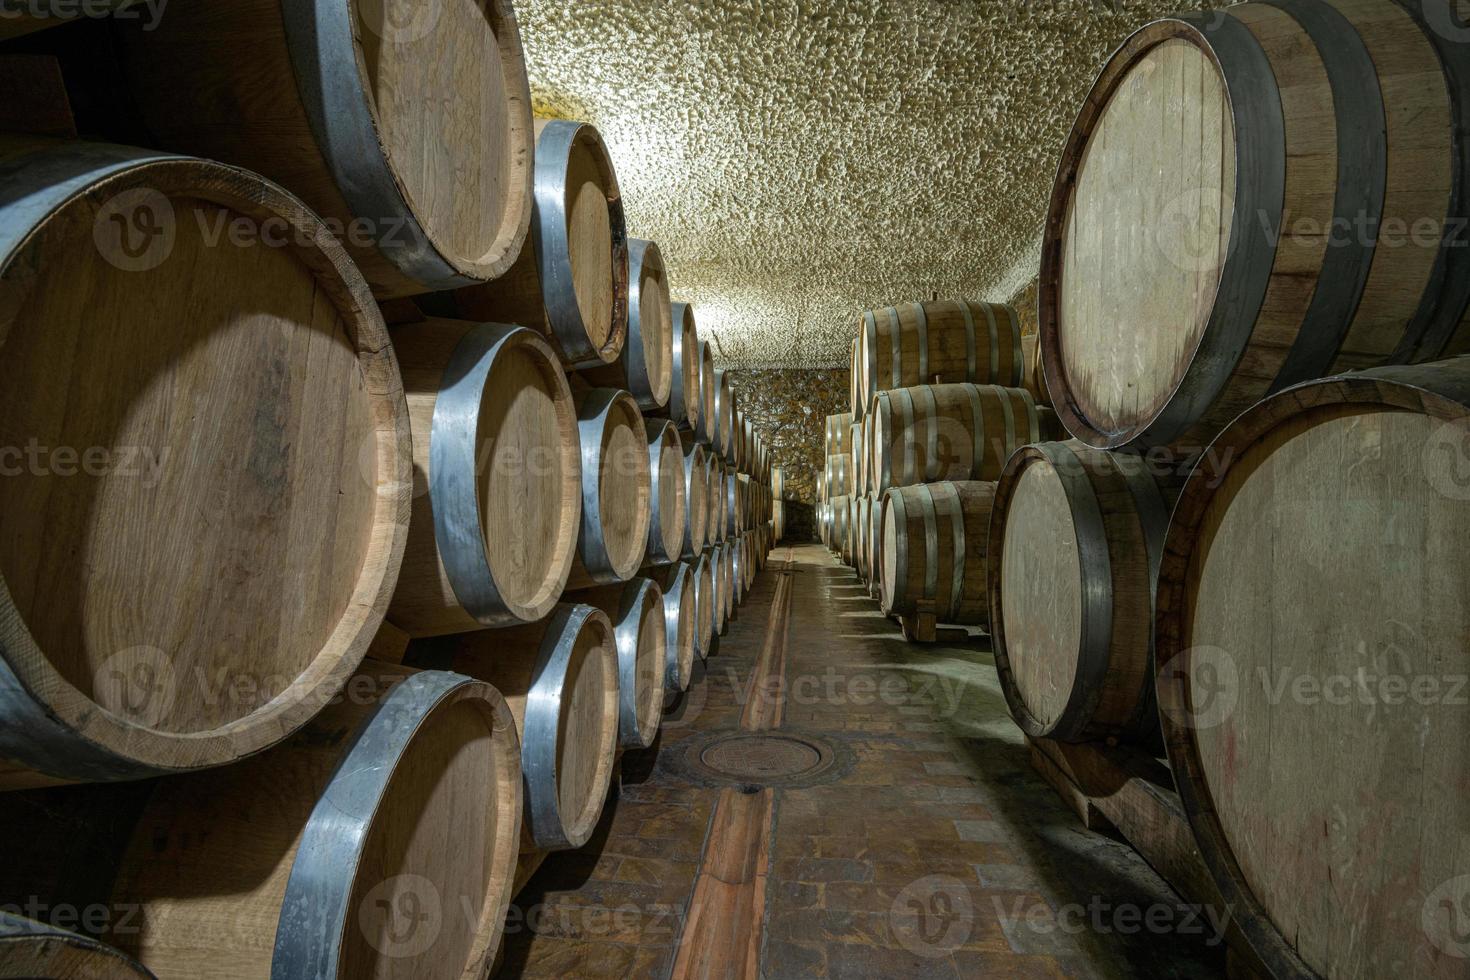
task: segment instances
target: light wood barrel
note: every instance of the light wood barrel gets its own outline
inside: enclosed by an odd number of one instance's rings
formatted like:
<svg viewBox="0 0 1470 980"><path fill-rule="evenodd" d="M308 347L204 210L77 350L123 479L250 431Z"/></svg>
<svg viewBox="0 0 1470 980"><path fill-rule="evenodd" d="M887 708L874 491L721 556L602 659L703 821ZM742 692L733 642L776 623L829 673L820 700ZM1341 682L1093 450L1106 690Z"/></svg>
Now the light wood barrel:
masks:
<svg viewBox="0 0 1470 980"><path fill-rule="evenodd" d="M743 605L746 591L747 556L744 535L740 534L731 538L729 546L731 570L732 600L733 607L736 611Z"/></svg>
<svg viewBox="0 0 1470 980"><path fill-rule="evenodd" d="M710 472L704 447L691 438L684 447L683 469L685 485L685 503L686 517L681 552L683 558L692 558L700 554L708 541L710 513L709 499L710 489L709 482Z"/></svg>
<svg viewBox="0 0 1470 980"><path fill-rule="evenodd" d="M614 364L587 369L584 374L592 384L602 387L618 387L627 389L645 412L655 412L666 408L672 393L674 365L673 343L674 327L666 271L657 244L646 240L630 239L628 243L629 284L627 337L621 354Z"/></svg>
<svg viewBox="0 0 1470 980"><path fill-rule="evenodd" d="M394 625L413 636L430 636L537 621L549 614L564 589L576 553L581 514L581 455L574 398L553 351L540 335L521 327L439 320L395 327L392 338L402 367L412 425L415 472L418 478L403 571L387 615Z"/></svg>
<svg viewBox="0 0 1470 980"><path fill-rule="evenodd" d="M716 620L717 591L718 587L716 571L708 553L704 552L692 561L694 582L696 594L696 651L702 661L708 659L717 629Z"/></svg>
<svg viewBox="0 0 1470 980"><path fill-rule="evenodd" d="M825 452L827 456L839 455L851 451L851 429L854 419L848 412L835 415L827 416L825 423Z"/></svg>
<svg viewBox="0 0 1470 980"><path fill-rule="evenodd" d="M726 528L728 497L728 482L729 478L724 466L712 451L707 458L710 469L711 483L710 516L712 529L709 537L711 543L722 542L726 539Z"/></svg>
<svg viewBox="0 0 1470 980"><path fill-rule="evenodd" d="M729 581L723 561L723 547L717 543L706 550L704 557L710 569L712 602L711 606L712 640L725 632L728 613L726 597L729 587Z"/></svg>
<svg viewBox="0 0 1470 980"><path fill-rule="evenodd" d="M644 560L652 563L667 564L676 561L682 552L687 533L686 481L685 458L679 433L672 423L663 419L645 420L648 443L648 458L650 473L650 513L646 554Z"/></svg>
<svg viewBox="0 0 1470 980"><path fill-rule="evenodd" d="M871 427L865 422L854 422L850 429L847 473L849 493L865 496L868 488L870 467L863 465L868 458L867 436Z"/></svg>
<svg viewBox="0 0 1470 980"><path fill-rule="evenodd" d="M841 495L831 498L830 537L829 548L840 555L846 550L850 527L850 496Z"/></svg>
<svg viewBox="0 0 1470 980"><path fill-rule="evenodd" d="M867 497L853 497L851 507L853 526L852 534L853 542L851 550L851 564L860 578L866 581L868 577L868 568L866 562L866 537L868 529L869 509L870 504Z"/></svg>
<svg viewBox="0 0 1470 980"><path fill-rule="evenodd" d="M0 311L0 413L6 442L0 508L0 788L131 779L224 764L268 747L304 724L351 676L376 633L400 570L412 485L410 428L400 375L382 319L361 276L321 223L295 199L261 178L220 164L117 147L0 138ZM205 228L231 221L290 229L281 248L241 246L226 235L212 242ZM255 691L250 697L218 696L221 681Z"/></svg>
<svg viewBox="0 0 1470 980"><path fill-rule="evenodd" d="M700 341L698 346L699 358L700 395L701 399L699 420L696 432L700 442L714 449L717 441L716 433L718 428L719 420L716 404L718 385L714 363L714 353L712 344L707 341Z"/></svg>
<svg viewBox="0 0 1470 980"><path fill-rule="evenodd" d="M515 323L545 334L567 368L594 369L617 362L626 347L629 325L630 263L623 208L615 167L599 132L589 123L536 119L535 210L529 240L513 266L495 282L421 297L418 305L432 314L463 319Z"/></svg>
<svg viewBox="0 0 1470 980"><path fill-rule="evenodd" d="M522 850L554 851L580 848L590 837L599 821L608 792L620 735L621 700L619 655L612 622L602 610L583 604L562 603L544 622L518 627L417 642L409 651L410 663L449 669L494 684L504 695L515 716L521 739L524 791L526 801Z"/></svg>
<svg viewBox="0 0 1470 980"><path fill-rule="evenodd" d="M884 503L881 497L869 496L868 523L865 541L869 591L870 595L875 599L879 598L882 578L882 526Z"/></svg>
<svg viewBox="0 0 1470 980"><path fill-rule="evenodd" d="M681 428L699 434L700 420L704 413L705 396L703 386L702 353L693 305L685 303L672 303L670 312L672 350L671 389L666 413Z"/></svg>
<svg viewBox="0 0 1470 980"><path fill-rule="evenodd" d="M117 22L127 87L157 145L248 168L282 184L327 220L379 297L403 296L487 282L504 276L523 249L532 210L533 123L520 36L510 0L424 6L404 0L367 4L246 2L218 5L181 4L150 24L130 19Z"/></svg>
<svg viewBox="0 0 1470 980"><path fill-rule="evenodd" d="M1020 385L1023 375L1020 323L1016 311L1007 305L956 300L913 303L864 313L859 322L860 397L858 401L859 419L872 407L872 398L882 391L938 383L967 383L1012 386Z"/></svg>
<svg viewBox="0 0 1470 980"><path fill-rule="evenodd" d="M1470 729L1462 695L1469 664L1470 574L1462 549L1470 519L1470 489L1465 463L1470 442L1470 359L1375 369L1301 385L1260 403L1231 424L1212 445L1215 465L1197 467L1183 489L1167 535L1156 600L1157 687L1168 755L1201 854L1241 930L1271 975L1292 977L1463 977L1464 836L1457 830L1470 822L1463 755Z"/></svg>
<svg viewBox="0 0 1470 980"><path fill-rule="evenodd" d="M1074 441L1025 447L1011 459L997 487L987 549L991 561L987 575L993 642L997 668L1012 715L1028 735L1063 741L1156 740L1158 725L1153 681L1152 598L1174 493L1150 472L1151 463L1142 457L1110 453Z"/></svg>
<svg viewBox="0 0 1470 980"><path fill-rule="evenodd" d="M662 588L666 631L667 666L665 680L665 693L681 693L687 689L692 677L692 667L699 643L699 590L697 565L688 561L681 561L673 565L650 570L650 575Z"/></svg>
<svg viewBox="0 0 1470 980"><path fill-rule="evenodd" d="M855 419L861 419L864 413L860 407L861 395L861 378L859 354L859 341L855 336L850 345L849 398L849 411Z"/></svg>
<svg viewBox="0 0 1470 980"><path fill-rule="evenodd" d="M721 546L720 557L724 586L722 597L724 605L722 631L722 635L728 631L729 624L734 618L738 608L737 598L739 591L735 558L736 542L730 538Z"/></svg>
<svg viewBox="0 0 1470 980"><path fill-rule="evenodd" d="M619 727L618 744L621 749L645 749L652 744L659 729L666 685L670 652L662 589L654 579L639 577L620 585L608 586L568 594L567 601L596 607L608 615L613 627L619 667Z"/></svg>
<svg viewBox="0 0 1470 980"><path fill-rule="evenodd" d="M576 589L628 581L642 565L646 552L652 511L649 455L643 417L632 397L625 390L593 389L576 393L581 452L582 512L577 551L567 588Z"/></svg>
<svg viewBox="0 0 1470 980"><path fill-rule="evenodd" d="M920 611L920 602L931 603L938 622L966 625L988 625L986 590L987 532L996 485L985 482L948 482L890 489L883 497L880 604L886 615L912 616Z"/></svg>
<svg viewBox="0 0 1470 980"><path fill-rule="evenodd" d="M120 929L110 938L163 980L196 980L201 977L267 977L478 976L487 973L499 950L520 842L523 803L519 742L510 706L492 686L456 674L414 671L368 661L343 698L282 747L234 766L159 782L139 822L118 875L113 903L144 905L147 928Z"/></svg>
<svg viewBox="0 0 1470 980"><path fill-rule="evenodd" d="M852 457L846 454L828 456L826 462L826 477L825 484L829 497L849 495L855 491L851 478L852 470Z"/></svg>
<svg viewBox="0 0 1470 980"><path fill-rule="evenodd" d="M1225 13L1190 13L1149 24L1127 40L1102 71L1063 153L1045 230L1039 316L1046 378L1067 428L1090 445L1202 447L1233 418L1270 392L1336 371L1434 358L1470 348L1470 228L1465 220L1470 184L1470 99L1463 82L1470 65L1459 17L1444 0L1298 0L1235 5ZM1141 323L1149 330L1118 329L1120 323Z"/></svg>
<svg viewBox="0 0 1470 980"><path fill-rule="evenodd" d="M56 928L46 924L0 911L0 977L28 980L155 980L154 975L141 965L116 949L88 936Z"/></svg>
<svg viewBox="0 0 1470 980"><path fill-rule="evenodd" d="M715 369L714 377L713 423L711 427L712 444L717 454L727 462L733 462L735 449L733 444L734 436L735 395L728 373L722 369Z"/></svg>
<svg viewBox="0 0 1470 980"><path fill-rule="evenodd" d="M879 393L874 404L873 479L869 488L879 496L892 487L944 481L995 481L1011 455L1020 446L1040 441L1040 417L1029 393L1022 389L962 384L922 386Z"/></svg>
<svg viewBox="0 0 1470 980"><path fill-rule="evenodd" d="M747 517L747 499L745 495L748 479L743 483L740 474L732 467L727 467L725 483L726 492L725 527L727 539L736 537L745 530Z"/></svg>

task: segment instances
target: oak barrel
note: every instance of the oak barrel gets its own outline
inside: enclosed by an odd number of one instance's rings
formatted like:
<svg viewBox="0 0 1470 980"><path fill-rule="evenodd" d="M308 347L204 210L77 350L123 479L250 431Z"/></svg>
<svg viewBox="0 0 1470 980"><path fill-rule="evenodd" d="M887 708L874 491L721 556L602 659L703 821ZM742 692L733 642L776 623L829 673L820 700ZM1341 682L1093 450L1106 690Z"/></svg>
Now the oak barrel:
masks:
<svg viewBox="0 0 1470 980"><path fill-rule="evenodd" d="M890 489L882 499L880 601L885 615L912 616L921 611L920 603L932 603L937 622L979 626L988 624L986 593L987 535L996 485L985 482L945 482Z"/></svg>
<svg viewBox="0 0 1470 980"><path fill-rule="evenodd" d="M987 548L990 560L987 576L993 644L997 669L1013 717L1028 735L1063 741L1156 741L1158 728L1153 679L1153 594L1175 490L1147 458L1103 451L1074 441L1028 446L1014 454L997 486Z"/></svg>
<svg viewBox="0 0 1470 980"><path fill-rule="evenodd" d="M1006 305L956 300L911 303L864 313L860 319L858 337L859 377L858 420L871 409L873 397L883 391L938 383L965 383L1015 386L1021 383L1023 375L1020 324L1016 310Z"/></svg>
<svg viewBox="0 0 1470 980"><path fill-rule="evenodd" d="M567 601L593 606L607 613L613 627L619 667L619 749L645 749L652 744L659 730L668 668L669 650L662 589L654 579L639 577L620 585L608 586L568 594Z"/></svg>
<svg viewBox="0 0 1470 980"><path fill-rule="evenodd" d="M113 894L114 907L142 904L147 928L119 928L109 938L164 980L197 980L202 977L483 976L495 960L505 924L522 823L521 747L510 708L494 687L456 674L414 671L367 661L342 698L281 747L237 765L159 782L132 836Z"/></svg>
<svg viewBox="0 0 1470 980"><path fill-rule="evenodd" d="M645 560L650 563L667 564L677 560L682 552L687 533L686 478L685 458L679 433L672 423L663 419L647 419L645 425L648 441L648 459L650 474L650 509L647 546Z"/></svg>
<svg viewBox="0 0 1470 980"><path fill-rule="evenodd" d="M577 553L567 585L570 590L600 584L616 584L632 577L644 560L652 514L649 452L642 414L626 390L592 389L575 393L580 438L582 517L578 537Z"/></svg>
<svg viewBox="0 0 1470 980"><path fill-rule="evenodd" d="M497 281L419 298L419 305L430 313L463 319L515 323L545 334L567 368L584 369L614 364L624 351L629 327L629 249L620 189L611 156L596 128L584 122L536 119L535 208L528 242L513 266Z"/></svg>
<svg viewBox="0 0 1470 980"><path fill-rule="evenodd" d="M687 689L692 677L692 667L699 643L698 570L695 564L688 561L681 561L672 565L650 570L650 575L659 585L663 592L667 652L665 686L666 695L681 693Z"/></svg>
<svg viewBox="0 0 1470 980"><path fill-rule="evenodd" d="M870 490L879 496L890 488L940 481L995 481L1012 453L1020 446L1040 441L1039 415L1029 393L1023 389L965 384L928 385L882 392L875 398L873 410L873 471Z"/></svg>
<svg viewBox="0 0 1470 980"><path fill-rule="evenodd" d="M714 372L714 382L713 421L711 427L712 444L717 454L727 463L734 462L735 456L734 444L736 397L728 372L717 368Z"/></svg>
<svg viewBox="0 0 1470 980"><path fill-rule="evenodd" d="M1470 520L1470 358L1439 363L1380 368L1303 384L1261 402L1228 426L1211 447L1214 464L1197 467L1183 488L1167 535L1156 600L1157 689L1169 760L1202 857L1243 935L1272 975L1284 977L1464 977L1465 837L1458 829L1470 822L1463 753L1470 729L1463 699L1470 628L1470 571L1462 547Z"/></svg>
<svg viewBox="0 0 1470 980"><path fill-rule="evenodd" d="M430 636L537 621L549 614L564 589L576 553L581 514L581 455L574 398L552 349L540 335L521 327L430 319L393 328L393 342L401 362L413 433L416 491L403 570L387 615L394 625L414 636Z"/></svg>
<svg viewBox="0 0 1470 980"><path fill-rule="evenodd" d="M853 415L846 413L827 416L825 422L825 455L830 456L837 455L851 451L851 427L854 421Z"/></svg>
<svg viewBox="0 0 1470 980"><path fill-rule="evenodd" d="M851 478L852 470L852 456L847 454L829 455L826 460L826 471L825 484L829 498L851 494L856 491Z"/></svg>
<svg viewBox="0 0 1470 980"><path fill-rule="evenodd" d="M283 185L323 216L380 297L404 296L495 280L506 273L523 249L532 212L533 122L519 30L510 0L427 5L398 0L364 4L247 0L225 4L181 4L150 22L118 21L126 86L158 146L243 166Z"/></svg>
<svg viewBox="0 0 1470 980"><path fill-rule="evenodd" d="M703 386L702 354L693 306L686 303L672 303L670 312L671 324L671 383L670 396L666 407L668 416L681 428L698 434L705 401Z"/></svg>
<svg viewBox="0 0 1470 980"><path fill-rule="evenodd" d="M716 396L718 388L712 345L707 341L699 341L698 346L698 363L700 383L700 411L696 431L698 440L713 449L716 442L716 433L718 426L718 415L716 405Z"/></svg>
<svg viewBox="0 0 1470 980"><path fill-rule="evenodd" d="M346 254L313 213L274 184L232 166L120 147L0 137L0 414L7 474L0 491L0 790L66 782L133 779L230 763L272 745L304 724L352 675L376 633L399 573L412 490L410 428L399 369L374 299ZM289 229L279 249L210 238L207 228L234 221ZM219 697L220 683L249 687L250 698Z"/></svg>
<svg viewBox="0 0 1470 980"><path fill-rule="evenodd" d="M646 413L665 409L671 397L674 367L672 311L666 272L658 246L650 240L628 239L629 280L627 337L621 354L613 364L584 370L585 377L596 386L625 388Z"/></svg>
<svg viewBox="0 0 1470 980"><path fill-rule="evenodd" d="M715 569L707 552L702 554L692 561L694 583L696 595L696 651L701 660L706 660L710 654L717 629L716 621L717 615L716 611L718 582Z"/></svg>
<svg viewBox="0 0 1470 980"><path fill-rule="evenodd" d="M683 558L692 558L701 553L709 537L710 510L708 497L711 491L709 483L710 471L707 460L705 447L690 438L685 445L682 466L684 477L684 500L686 515L683 540L680 553Z"/></svg>
<svg viewBox="0 0 1470 980"><path fill-rule="evenodd" d="M1046 379L1067 429L1091 446L1163 445L1195 451L1257 400L1296 382L1380 363L1420 361L1467 350L1470 273L1470 93L1466 89L1470 61L1459 16L1445 0L1294 0L1289 3L1244 3L1220 12L1186 13L1150 24L1128 38L1103 69L1064 149L1045 227L1038 316Z"/></svg>

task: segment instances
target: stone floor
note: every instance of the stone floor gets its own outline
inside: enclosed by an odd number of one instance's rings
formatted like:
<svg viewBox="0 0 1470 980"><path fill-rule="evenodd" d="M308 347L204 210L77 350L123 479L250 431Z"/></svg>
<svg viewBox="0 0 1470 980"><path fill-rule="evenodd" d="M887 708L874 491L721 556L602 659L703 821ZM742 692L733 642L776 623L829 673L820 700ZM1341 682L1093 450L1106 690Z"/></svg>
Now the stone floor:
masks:
<svg viewBox="0 0 1470 980"><path fill-rule="evenodd" d="M1224 952L1217 928L1178 898L1125 844L1086 830L1030 767L1025 742L1009 719L983 636L961 646L913 646L904 642L851 571L816 545L778 548L715 654L665 722L653 749L624 757L622 786L593 841L581 851L551 856L514 902L501 977L756 976L775 980L812 977L1211 977L1224 975ZM701 769L696 761L708 740L739 729L752 695L780 701L778 731L817 745L827 768L807 783L733 784ZM759 911L725 930L749 945L748 962L715 950L715 970L690 952L703 938L685 927L702 869L725 889L746 888ZM755 866L744 878L718 870L731 863L707 847L723 801L740 792L769 794L770 810L747 808ZM750 684L763 652L785 636L779 684ZM781 599L789 601L789 618L774 615ZM788 598L777 586L789 574ZM716 908L702 922L721 922Z"/></svg>

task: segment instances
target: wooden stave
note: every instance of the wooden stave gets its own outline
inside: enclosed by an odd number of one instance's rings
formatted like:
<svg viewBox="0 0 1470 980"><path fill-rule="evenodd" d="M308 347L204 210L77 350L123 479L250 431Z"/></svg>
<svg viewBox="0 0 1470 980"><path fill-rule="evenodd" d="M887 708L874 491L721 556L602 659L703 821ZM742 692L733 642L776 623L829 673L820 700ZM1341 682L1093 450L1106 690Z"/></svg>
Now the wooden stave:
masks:
<svg viewBox="0 0 1470 980"><path fill-rule="evenodd" d="M628 392L612 389L592 389L577 393L578 426L581 449L582 517L578 535L577 553L566 587L573 590L598 585L618 584L629 580L643 563L643 550L625 562L608 553L602 515L602 491L603 442L611 427L620 423L612 416L619 410L627 419L643 417ZM638 453L630 483L638 496L647 493L651 483L646 453ZM644 506L635 508L639 525L629 534L629 542L646 543L652 508ZM643 439L641 428L637 435Z"/></svg>
<svg viewBox="0 0 1470 980"><path fill-rule="evenodd" d="M940 483L891 488L881 497L883 509L879 532L883 535L880 581L880 604L885 615L914 615L918 600L934 600L936 621L961 625L989 626L990 616L983 585L990 554L982 549L992 512L994 484L982 481L948 481ZM922 536L896 532L894 564L902 573L890 579L886 572L888 528L892 522L902 529L913 528L911 508L921 508ZM942 516L950 521L951 555L948 583L949 601L940 605L944 582L938 551L938 522ZM914 539L924 541L923 583L916 595L907 590L916 565L912 560ZM979 563L977 595L967 592L964 587L972 563ZM926 544L932 530L936 547ZM936 595L927 595L932 578ZM973 504L973 512L964 505Z"/></svg>
<svg viewBox="0 0 1470 980"><path fill-rule="evenodd" d="M416 497L404 563L425 577L436 574L444 586L439 603L408 595L417 582L401 580L388 614L393 623L417 638L539 621L554 609L571 573L577 546L571 526L580 526L582 501L580 442L572 392L550 346L539 334L521 327L432 320L395 328L394 343L407 375L428 385L431 374L455 379L434 400L430 427L417 433L414 444L429 455L421 467L428 479L427 492ZM544 377L556 387L564 437L557 453L566 472L568 502L563 544L544 576L536 603L518 603L506 598L494 580L482 527L481 467L490 465L480 450L480 404L488 392L498 356L515 351L541 357ZM459 332L460 340L445 359L438 341Z"/></svg>
<svg viewBox="0 0 1470 980"><path fill-rule="evenodd" d="M1023 377L1020 318L1009 305L957 300L937 300L912 303L864 312L858 323L858 355L860 359L859 422L871 408L873 398L883 391L933 383L937 376L945 383L992 384L1007 387L1020 385ZM964 334L964 355L945 356L942 350L952 339ZM959 320L936 332L931 319L954 310ZM915 348L913 361L903 356L911 337ZM981 337L982 328L988 329L988 336Z"/></svg>
<svg viewBox="0 0 1470 980"><path fill-rule="evenodd" d="M1187 476L1170 521L1158 578L1154 630L1157 660L1156 691L1166 754L1196 846L1222 901L1231 908L1234 923L1269 976L1294 980L1321 980L1319 976L1271 922L1271 915L1247 884L1214 807L1207 779L1194 744L1188 668L1176 665L1187 651L1184 618L1187 580L1195 559L1193 544L1212 499L1228 474L1212 466L1199 465ZM1209 452L1227 468L1243 453L1281 424L1316 411L1358 406L1426 414L1456 428L1462 440L1470 410L1470 358L1464 356L1425 364L1384 366L1305 382L1271 396L1237 418L1212 442Z"/></svg>
<svg viewBox="0 0 1470 980"><path fill-rule="evenodd" d="M988 536L986 580L992 646L1002 690L1015 723L1029 736L1067 742L1118 740L1153 746L1158 740L1158 712L1153 683L1153 650L1151 630L1137 628L1152 616L1138 618L1114 607L1114 596L1125 591L1152 596L1175 495L1171 482L1148 474L1143 458L1099 450L1078 441L1043 443L1025 447L1012 456L997 487ZM1008 652L1001 604L1007 510L1023 471L1038 460L1051 464L1062 477L1079 540L1079 562L1083 576L1083 649L1078 653L1079 674L1065 710L1049 725L1039 721L1027 705L1017 683ZM1114 576L1127 545L1136 542L1143 545L1149 581L1129 583ZM1141 679L1132 692L1120 687L1114 660L1132 660ZM1105 694L1122 701L1125 710L1098 718ZM1131 501L1132 510L1106 508L1104 498Z"/></svg>
<svg viewBox="0 0 1470 980"><path fill-rule="evenodd" d="M1355 332L1377 245L1356 241L1361 271L1347 259L1339 260L1337 292L1314 287L1311 306L1297 322L1268 323L1259 308L1302 280L1302 271L1275 255L1284 213L1309 210L1290 200L1290 164L1281 159L1291 152L1274 65L1249 19L1264 9L1283 11L1326 67L1325 102L1336 107L1339 168L1331 220L1353 227L1358 213L1350 206L1360 198L1369 199L1368 217L1382 211L1395 174L1384 157L1394 154L1414 155L1414 147L1389 147L1382 133L1386 108L1381 84L1369 84L1370 98L1338 88L1342 80L1381 82L1374 63L1380 58L1337 0L1269 0L1217 15L1188 13L1147 24L1124 42L1105 64L1064 148L1045 223L1038 307L1043 381L1069 433L1100 449L1165 447L1182 453L1196 452L1253 403L1296 383L1353 368L1425 360L1464 352L1470 343L1470 289L1466 289L1466 200L1470 195L1470 150L1452 140L1447 233L1413 317L1393 354L1372 359L1341 350ZM1058 323L1064 223L1087 139L1108 99L1138 57L1170 37L1186 39L1206 52L1226 77L1235 114L1235 133L1255 133L1237 171L1237 189L1247 191L1236 211L1253 217L1256 234L1233 242L1219 293L1246 294L1247 310L1237 317L1218 307L1182 379L1153 418L1106 432L1081 415L1063 369ZM1457 136L1470 124L1470 63L1456 37L1455 15L1438 0L1422 4L1385 0L1378 10L1396 12L1404 34L1418 30L1424 55L1438 58L1446 84L1448 115ZM1274 375L1264 375L1281 344L1269 337L1289 328L1296 332ZM1384 293L1378 300L1396 308L1392 283L1380 283ZM1400 107L1402 130L1413 130L1414 113ZM1333 316L1332 301L1347 301L1352 313ZM1344 185L1345 172L1358 176L1364 186ZM1267 107L1262 121L1244 115Z"/></svg>
<svg viewBox="0 0 1470 980"><path fill-rule="evenodd" d="M118 950L92 937L64 930L0 910L0 969L12 976L50 980L156 980L153 973Z"/></svg>
<svg viewBox="0 0 1470 980"><path fill-rule="evenodd" d="M669 623L665 617L664 592L655 578L638 577L619 585L605 586L568 594L565 601L601 609L611 621L617 653L619 702L618 750L642 750L652 745L658 733L671 653L668 644ZM658 661L658 669L647 674L643 669L650 659ZM648 632L648 627L656 628L656 640ZM652 683L639 683L650 675ZM650 647L644 641L654 641Z"/></svg>
<svg viewBox="0 0 1470 980"><path fill-rule="evenodd" d="M344 230L367 220L375 240L372 246L346 246L379 298L396 298L493 281L507 272L527 243L532 216L534 135L529 84L517 20L510 0L492 0L488 5L502 59L509 115L513 116L510 183L517 189L489 261L471 261L448 254L434 243L404 192L402 179L378 137L379 116L360 69L359 31L349 7L329 2L280 6L279 22L274 19L275 3L261 3L201 12L201 27L186 35L187 43L170 40L169 31L190 31L183 15L123 31L128 87L156 130L173 128L184 111L177 93L197 86L198 78L173 74L169 66L189 66L172 51L176 44L197 55L204 38L215 42L218 56L207 61L216 71L235 64L240 41L249 36L253 63L226 82L229 97L212 101L233 113L263 102L252 90L263 76L295 80L290 89L300 102L272 100L263 104L291 119L271 122L265 112L253 124L310 135L310 147L279 145L272 154L268 143L220 139L228 130L219 119L195 118L192 131L158 141L208 158L224 160L277 179ZM221 26L221 15L234 19Z"/></svg>
<svg viewBox="0 0 1470 980"><path fill-rule="evenodd" d="M369 661L351 683L351 697L335 702L297 736L268 753L238 765L159 782L134 830L111 898L114 904L147 909L149 929L117 932L115 940L164 978L197 976L198 962L174 962L181 949L239 976L267 966L271 976L338 976L342 942L349 931L360 853L394 786L395 762L406 754L436 712L472 702L481 709L494 736L505 796L497 801L493 891L478 922L468 972L489 970L502 939L521 827L523 804L519 763L521 747L507 701L490 685L443 671L421 671ZM193 901L205 902L204 913L229 919L214 931L240 943L193 949L186 944L198 923L187 907ZM235 850L246 839L256 848L264 841L282 857L274 878L262 882L260 869L235 861ZM208 877L213 889L232 888L239 901L226 909L171 879L192 873ZM244 796L267 796L283 811L270 818L252 817ZM197 804L221 807L207 830L190 833L187 824L202 817ZM251 928L257 921L270 922L275 932L271 944L252 942ZM179 921L179 943L168 943L166 930ZM156 950L136 948L145 939L157 943ZM248 915L253 905L263 914Z"/></svg>
<svg viewBox="0 0 1470 980"><path fill-rule="evenodd" d="M688 518L688 508L685 500L686 482L683 447L677 430L671 422L661 419L645 419L645 430L647 434L650 476L650 515L645 560L651 563L668 564L678 560L688 533L685 523ZM678 499L673 513L665 515L662 500L664 490L669 488ZM663 454L671 449L681 461L678 467L664 465ZM673 529L663 527L666 517Z"/></svg>
<svg viewBox="0 0 1470 980"><path fill-rule="evenodd" d="M672 304L667 301L667 272L658 245L651 241L629 238L628 243L628 320L627 335L622 352L615 363L606 367L589 369L588 379L598 386L626 388L645 412L659 412L667 407L673 392L675 323L672 313ZM645 299L651 299L662 307L663 320L644 323L643 304ZM644 279L651 276L662 284L662 295L645 298ZM661 366L650 369L648 353L651 347L659 351L658 362Z"/></svg>
<svg viewBox="0 0 1470 980"><path fill-rule="evenodd" d="M878 393L873 404L872 478L868 488L880 498L892 487L927 482L992 482L997 479L1011 453L1020 446L1040 441L1040 415L1028 391L1021 389L965 384L921 386ZM939 429L950 424L961 425L973 440L982 442L980 453L972 453L972 464L967 474L953 470L929 480L927 461L933 457L926 446L926 473L921 481L907 460L912 456L917 467L917 442L912 429L923 422L937 447ZM993 400L1007 430L993 439L983 425L987 403ZM895 475L894 447L901 445L904 451L904 468ZM904 426L898 439L891 437L895 430L895 417ZM921 416L919 412L919 399L925 400L930 409ZM967 479L955 481L961 474Z"/></svg>
<svg viewBox="0 0 1470 980"><path fill-rule="evenodd" d="M379 555L382 574L370 588L360 589L352 604L364 611L353 637L333 641L343 649L339 663L307 683L307 673L272 702L254 724L231 723L227 734L178 736L133 724L98 706L48 667L5 588L0 588L0 622L10 626L0 638L0 763L10 761L0 776L0 790L64 783L127 780L218 766L277 744L302 726L351 677L373 640L395 586L408 535L407 509L412 490L410 425L401 376L383 320L360 272L320 219L295 197L259 175L212 161L105 144L15 137L0 141L0 177L27 208L17 219L0 224L0 276L43 223L74 202L105 193L181 194L243 215L259 224L284 219L296 236L292 250L318 276L321 289L358 333L354 339L379 417L374 458L379 474L371 555ZM9 657L13 650L37 662L19 670ZM187 745L190 758L181 764L163 757ZM128 746L126 756L103 743L107 739ZM49 691L46 706L33 701L36 691Z"/></svg>

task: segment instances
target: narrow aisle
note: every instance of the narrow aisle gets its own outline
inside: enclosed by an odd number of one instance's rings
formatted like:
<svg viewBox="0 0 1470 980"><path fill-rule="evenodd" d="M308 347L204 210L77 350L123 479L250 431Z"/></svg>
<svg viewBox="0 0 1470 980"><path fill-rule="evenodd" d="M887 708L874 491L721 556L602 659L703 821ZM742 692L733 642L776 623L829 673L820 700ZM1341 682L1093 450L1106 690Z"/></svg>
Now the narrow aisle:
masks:
<svg viewBox="0 0 1470 980"><path fill-rule="evenodd" d="M504 976L767 977L1197 977L1223 974L1223 949L1209 920L1186 907L1128 846L1086 830L1031 768L1024 739L1009 719L984 638L958 646L915 646L904 642L850 570L836 564L823 547L777 547L740 614L650 751L625 756L623 790L586 850L552 857L513 904Z"/></svg>

